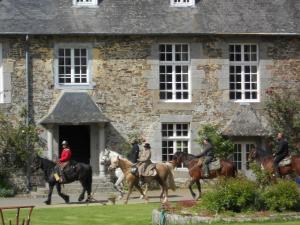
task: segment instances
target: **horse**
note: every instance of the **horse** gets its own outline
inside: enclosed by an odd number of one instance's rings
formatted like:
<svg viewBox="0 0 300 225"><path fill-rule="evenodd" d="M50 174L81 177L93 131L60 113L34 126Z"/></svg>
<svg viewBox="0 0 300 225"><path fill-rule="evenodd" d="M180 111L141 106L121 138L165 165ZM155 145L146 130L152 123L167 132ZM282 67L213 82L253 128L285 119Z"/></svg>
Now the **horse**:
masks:
<svg viewBox="0 0 300 225"><path fill-rule="evenodd" d="M191 178L191 179L188 186L191 194L194 199L196 199L196 195L193 190L192 187L194 183L196 183L199 193L198 200L201 196L201 188L200 179L211 179L215 178L219 176L231 177L235 177L237 172L237 170L233 162L232 162L228 160L221 159L220 162L220 168L216 170L210 170L209 176L205 178L202 169L202 165L199 166L198 162L199 160L196 156L185 152L175 152L172 158L173 163L177 166L183 165L188 168L189 174Z"/></svg>
<svg viewBox="0 0 300 225"><path fill-rule="evenodd" d="M168 200L168 187L167 183L169 183L170 188L175 191L175 184L172 170L171 168L172 166L168 164L164 163L156 163L155 168L155 169L157 173L155 176L145 177L145 182L148 183L153 180L156 180L159 184L161 188L160 200L163 202L167 202ZM128 202L129 197L132 191L133 187L136 187L146 201L147 202L148 202L148 198L143 192L141 188L138 183L139 179L138 176L132 174L132 169L133 163L128 160L128 159L117 157L118 158L111 159L111 164L109 168L114 169L120 167L122 171L124 174L126 181L128 185L128 192L125 198L124 203L127 204ZM164 196L164 201L163 199Z"/></svg>
<svg viewBox="0 0 300 225"><path fill-rule="evenodd" d="M271 153L272 152L265 151L255 148L254 148L249 152L248 161L252 161L256 160L261 166L264 170L268 172L274 176L275 169L274 168L274 158ZM295 174L299 176L300 176L300 154L291 156L291 163L287 165L283 166L279 166L279 170L280 174L281 177L285 177L287 175L291 175Z"/></svg>
<svg viewBox="0 0 300 225"><path fill-rule="evenodd" d="M114 182L114 187L119 193L120 194L119 199L123 198L123 197L125 193L123 189L123 182L125 177L124 174L120 168L115 168L117 169L113 170L113 177L114 175L117 179L115 183ZM122 155L117 152L113 151L107 148L105 148L102 158L100 163L102 163L107 167L111 166L110 165L111 159L113 159L121 156ZM146 195L148 189L148 185L146 183L144 193ZM142 199L143 198L143 194L139 197Z"/></svg>
<svg viewBox="0 0 300 225"><path fill-rule="evenodd" d="M65 181L62 183L58 182L53 175L57 172L55 168L57 164L54 162L45 158L39 157L41 156L36 155L33 159L31 167L32 172L36 171L40 168L44 173L45 181L49 184L48 199L44 202L48 205L52 204L51 203L51 198L54 186L56 186L57 192L60 197L63 198L66 203L69 203L69 196L62 193L61 190L61 184L66 184L73 182L77 180L82 184L83 189L77 201L83 201L86 191L88 195L86 201L91 201L92 177L92 169L90 165L78 162L74 162L70 163L73 171L71 172L65 168Z"/></svg>

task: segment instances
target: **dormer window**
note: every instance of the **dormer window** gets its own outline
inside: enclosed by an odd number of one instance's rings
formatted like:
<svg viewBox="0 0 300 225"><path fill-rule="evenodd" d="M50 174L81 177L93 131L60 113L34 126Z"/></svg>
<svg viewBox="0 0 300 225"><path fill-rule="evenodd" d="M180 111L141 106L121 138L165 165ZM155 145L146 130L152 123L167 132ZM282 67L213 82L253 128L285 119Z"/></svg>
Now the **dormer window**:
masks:
<svg viewBox="0 0 300 225"><path fill-rule="evenodd" d="M73 0L73 5L78 6L97 6L98 4L98 0Z"/></svg>
<svg viewBox="0 0 300 225"><path fill-rule="evenodd" d="M195 0L171 0L171 6L180 7L194 6L195 4Z"/></svg>

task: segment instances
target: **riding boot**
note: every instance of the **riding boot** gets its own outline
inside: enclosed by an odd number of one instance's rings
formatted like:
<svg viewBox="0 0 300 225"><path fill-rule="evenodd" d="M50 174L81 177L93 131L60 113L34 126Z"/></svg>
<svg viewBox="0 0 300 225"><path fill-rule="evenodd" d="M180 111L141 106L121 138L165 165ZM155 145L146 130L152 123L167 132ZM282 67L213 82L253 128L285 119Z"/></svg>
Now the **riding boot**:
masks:
<svg viewBox="0 0 300 225"><path fill-rule="evenodd" d="M144 184L144 180L143 176L140 176L139 179L139 185L141 188Z"/></svg>
<svg viewBox="0 0 300 225"><path fill-rule="evenodd" d="M209 169L208 165L205 165L204 168L204 177L209 177Z"/></svg>
<svg viewBox="0 0 300 225"><path fill-rule="evenodd" d="M280 172L280 171L279 167L276 167L275 170L275 177L279 177L277 178L281 177Z"/></svg>

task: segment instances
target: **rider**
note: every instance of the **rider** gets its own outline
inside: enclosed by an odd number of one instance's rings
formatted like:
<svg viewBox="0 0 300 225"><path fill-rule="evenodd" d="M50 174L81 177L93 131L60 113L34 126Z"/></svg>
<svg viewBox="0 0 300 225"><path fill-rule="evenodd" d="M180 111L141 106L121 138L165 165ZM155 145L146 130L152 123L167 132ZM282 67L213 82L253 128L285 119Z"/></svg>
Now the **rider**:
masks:
<svg viewBox="0 0 300 225"><path fill-rule="evenodd" d="M286 138L285 140L284 133L280 132L277 135L278 146L277 151L273 154L274 158L274 162L275 176L279 177L280 176L280 172L279 165L280 161L284 159L289 153L288 146L288 142Z"/></svg>
<svg viewBox="0 0 300 225"><path fill-rule="evenodd" d="M59 181L62 182L64 181L64 175L63 171L64 169L68 164L70 160L72 155L68 142L65 139L62 143L62 151L61 156L57 163L58 164L59 172Z"/></svg>
<svg viewBox="0 0 300 225"><path fill-rule="evenodd" d="M131 144L132 144L132 147L130 155L130 159L132 163L137 163L137 158L138 160L140 150L139 147L138 142L137 140L133 140Z"/></svg>
<svg viewBox="0 0 300 225"><path fill-rule="evenodd" d="M204 160L204 177L208 177L209 175L209 163L212 162L212 161L214 157L214 148L210 141L208 137L205 137L203 140L204 145L205 147L203 151L199 154L195 156L198 158L205 157ZM198 165L200 163L200 159L199 158L199 162Z"/></svg>
<svg viewBox="0 0 300 225"><path fill-rule="evenodd" d="M144 183L143 175L146 170L146 169L151 163L151 147L149 143L145 143L144 145L144 149L139 153L139 158L137 159L138 163L137 164L139 176L139 184L141 187Z"/></svg>

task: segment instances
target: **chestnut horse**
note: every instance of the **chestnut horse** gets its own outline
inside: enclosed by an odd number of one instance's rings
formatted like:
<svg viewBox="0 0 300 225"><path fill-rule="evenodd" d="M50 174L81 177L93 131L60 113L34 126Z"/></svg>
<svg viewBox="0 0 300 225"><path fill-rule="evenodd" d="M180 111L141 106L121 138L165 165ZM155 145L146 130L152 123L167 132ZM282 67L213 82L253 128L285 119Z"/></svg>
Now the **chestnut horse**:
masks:
<svg viewBox="0 0 300 225"><path fill-rule="evenodd" d="M215 178L219 176L231 177L235 177L237 172L236 168L233 162L228 160L221 159L220 162L221 167L217 170L210 170L209 176L205 178L202 169L202 164L200 167L198 164L199 159L194 155L186 153L187 152L175 152L172 161L178 166L179 166L183 163L184 166L188 167L189 174L191 178L190 182L189 183L189 189L193 198L195 199L196 195L193 190L192 187L193 184L196 183L199 193L198 200L201 196L201 188L200 179L211 179Z"/></svg>
<svg viewBox="0 0 300 225"><path fill-rule="evenodd" d="M275 170L274 169L273 162L274 164L274 158L271 153L266 151L254 148L250 151L248 158L249 162L255 160L259 163L263 169L273 175L274 175ZM281 166L280 165L279 170L281 177L285 177L287 175L295 174L299 176L300 176L300 154L291 156L291 164L285 166Z"/></svg>
<svg viewBox="0 0 300 225"><path fill-rule="evenodd" d="M166 163L156 163L155 170L156 168L157 173L155 176L147 177L145 177L145 182L148 183L152 180L156 180L159 184L161 188L161 192L160 199L162 200L164 196L164 198L163 202L169 201L168 200L168 182L171 189L175 191L175 184L172 169L173 166ZM111 159L111 164L109 168L114 169L120 167L125 176L125 179L128 185L128 192L125 199L124 203L127 204L130 195L134 186L136 187L139 192L143 195L145 200L148 201L148 197L144 194L141 188L138 183L139 178L131 173L131 168L132 170L133 163L128 160L123 158L118 157L116 158Z"/></svg>

